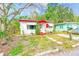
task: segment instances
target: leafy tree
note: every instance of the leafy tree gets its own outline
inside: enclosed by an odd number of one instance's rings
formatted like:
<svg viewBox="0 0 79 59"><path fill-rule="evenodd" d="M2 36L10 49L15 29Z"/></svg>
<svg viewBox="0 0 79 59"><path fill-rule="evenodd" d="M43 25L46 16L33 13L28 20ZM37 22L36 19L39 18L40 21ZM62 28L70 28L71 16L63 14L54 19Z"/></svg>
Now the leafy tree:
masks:
<svg viewBox="0 0 79 59"><path fill-rule="evenodd" d="M42 16L38 16L37 19L38 20L42 20Z"/></svg>
<svg viewBox="0 0 79 59"><path fill-rule="evenodd" d="M55 25L56 23L60 23L60 22L69 22L69 21L73 21L74 17L72 9L68 8L68 7L63 7L63 6L61 6L61 4L56 4L55 6L48 5L48 8L47 11L46 11L45 16L47 20L48 20L54 23ZM55 27L55 26L54 27ZM55 28L54 29L55 29Z"/></svg>
<svg viewBox="0 0 79 59"><path fill-rule="evenodd" d="M15 28L14 27L17 27L17 25L15 24L16 22L12 21L15 20L16 17L21 14L24 9L28 9L29 7L34 6L32 3L21 4L21 3L18 3L18 4L15 3L15 4L14 3L2 3L0 4L0 22L1 22L1 24L3 24L4 30L3 30L5 32L5 37L4 37L4 40L7 40L8 41L8 39L10 39L10 35L9 32L11 29L14 31L15 31ZM18 6L19 5L21 7L17 8L16 6ZM24 16L23 18L25 18ZM14 22L12 23L12 22ZM13 27L13 28L12 28Z"/></svg>
<svg viewBox="0 0 79 59"><path fill-rule="evenodd" d="M17 16L15 19L15 20L26 19L29 17L25 16Z"/></svg>
<svg viewBox="0 0 79 59"><path fill-rule="evenodd" d="M40 25L38 23L36 26L36 34L39 35L40 33Z"/></svg>
<svg viewBox="0 0 79 59"><path fill-rule="evenodd" d="M75 16L75 21L78 22L79 22L79 16Z"/></svg>
<svg viewBox="0 0 79 59"><path fill-rule="evenodd" d="M16 20L12 20L11 25L10 23L11 27L9 27L10 30L8 31L12 34L10 35L15 34L19 34L20 30L19 26L20 28L20 26L19 22Z"/></svg>
<svg viewBox="0 0 79 59"><path fill-rule="evenodd" d="M9 33L11 29L11 33L14 32L15 32L15 31L18 27L18 26L16 22L18 22L16 20L19 18L20 19L24 18L24 19L28 18L25 16L20 16L22 12L26 9L27 9L31 7L36 8L38 8L37 4L35 4L31 3L27 3L23 4L21 3L15 4L17 3L13 4L15 3L1 3L0 6L0 24L3 24L4 30L3 30L5 33L6 34L4 38L5 38L6 41L7 38L10 39L9 37L10 37ZM38 4L38 5L42 5L40 4ZM18 8L16 7L19 6ZM18 17L18 18L17 19L17 17ZM14 21L14 20L15 20L15 21Z"/></svg>

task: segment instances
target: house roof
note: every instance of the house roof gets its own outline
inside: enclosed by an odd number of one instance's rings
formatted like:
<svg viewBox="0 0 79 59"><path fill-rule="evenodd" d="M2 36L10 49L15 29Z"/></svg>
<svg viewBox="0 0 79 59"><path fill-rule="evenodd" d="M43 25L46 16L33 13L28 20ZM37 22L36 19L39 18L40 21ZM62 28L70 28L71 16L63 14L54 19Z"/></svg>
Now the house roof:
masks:
<svg viewBox="0 0 79 59"><path fill-rule="evenodd" d="M39 20L38 23L47 23L47 21L45 20Z"/></svg>
<svg viewBox="0 0 79 59"><path fill-rule="evenodd" d="M19 22L36 22L36 20L28 20L23 19L19 20Z"/></svg>
<svg viewBox="0 0 79 59"><path fill-rule="evenodd" d="M37 20L39 21L35 20L26 20L22 19L18 21L21 22L32 22L43 23L48 23L48 21L44 20Z"/></svg>
<svg viewBox="0 0 79 59"><path fill-rule="evenodd" d="M48 23L48 21L46 20L39 20L38 23L41 24Z"/></svg>

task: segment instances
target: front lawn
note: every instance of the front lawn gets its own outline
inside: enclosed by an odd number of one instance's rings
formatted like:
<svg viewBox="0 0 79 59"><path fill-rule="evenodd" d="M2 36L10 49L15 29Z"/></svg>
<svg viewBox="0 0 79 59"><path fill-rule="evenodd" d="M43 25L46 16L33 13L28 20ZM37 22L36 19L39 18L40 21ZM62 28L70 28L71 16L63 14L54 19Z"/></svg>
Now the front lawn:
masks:
<svg viewBox="0 0 79 59"><path fill-rule="evenodd" d="M62 50L65 49L72 49L72 45L78 43L78 41L73 40L69 40L69 38L67 38L61 37L56 35L56 33L54 34L50 33L52 34L43 35L45 36L40 35L26 36L20 36L20 39L18 39L19 41L20 42L16 44L16 47L14 47L9 51L8 55L12 56L15 55L28 56L35 55L35 54L43 52L48 50L52 50L56 48L58 48ZM51 38L55 39L55 40L63 42L63 44L59 45L61 44L57 44L57 43L52 41L45 37L48 36ZM21 46L20 47L20 45L21 45Z"/></svg>

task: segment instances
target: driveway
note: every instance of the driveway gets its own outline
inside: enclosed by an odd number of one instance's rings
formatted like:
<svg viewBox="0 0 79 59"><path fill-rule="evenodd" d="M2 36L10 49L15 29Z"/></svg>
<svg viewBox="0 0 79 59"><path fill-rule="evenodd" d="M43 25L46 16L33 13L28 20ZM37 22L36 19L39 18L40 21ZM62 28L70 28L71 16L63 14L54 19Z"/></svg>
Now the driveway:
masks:
<svg viewBox="0 0 79 59"><path fill-rule="evenodd" d="M57 35L62 37L69 38L69 35L65 34L57 34ZM75 40L79 40L79 37L77 37L73 35L72 34L72 39Z"/></svg>

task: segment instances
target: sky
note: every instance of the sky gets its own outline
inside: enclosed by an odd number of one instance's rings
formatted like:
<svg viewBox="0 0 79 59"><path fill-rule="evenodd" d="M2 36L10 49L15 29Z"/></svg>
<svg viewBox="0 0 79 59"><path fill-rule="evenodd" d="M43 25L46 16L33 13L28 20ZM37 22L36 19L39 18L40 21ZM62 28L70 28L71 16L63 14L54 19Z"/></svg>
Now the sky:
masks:
<svg viewBox="0 0 79 59"><path fill-rule="evenodd" d="M21 14L21 15L25 16L26 15L30 16L33 11L36 10L40 16L41 15L44 14L44 13L47 8L47 4L46 3L42 3L40 6L37 2L36 4L33 4L37 6L35 7L29 7L29 8L24 10Z"/></svg>
<svg viewBox="0 0 79 59"><path fill-rule="evenodd" d="M66 4L61 4L72 9L75 15L79 16L79 3L64 3Z"/></svg>
<svg viewBox="0 0 79 59"><path fill-rule="evenodd" d="M44 14L45 10L46 12L47 7L47 3L44 4L43 2L40 7L38 3L34 4L37 6L35 7L29 7L29 8L24 10L21 14L23 16L30 16L33 10L36 10L40 16L41 15ZM68 7L72 9L74 14L78 16L79 16L79 3L63 3L62 6L64 6ZM18 5L17 7L19 7Z"/></svg>

